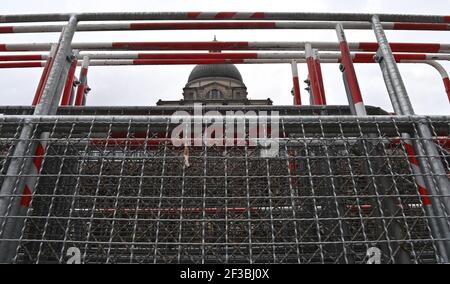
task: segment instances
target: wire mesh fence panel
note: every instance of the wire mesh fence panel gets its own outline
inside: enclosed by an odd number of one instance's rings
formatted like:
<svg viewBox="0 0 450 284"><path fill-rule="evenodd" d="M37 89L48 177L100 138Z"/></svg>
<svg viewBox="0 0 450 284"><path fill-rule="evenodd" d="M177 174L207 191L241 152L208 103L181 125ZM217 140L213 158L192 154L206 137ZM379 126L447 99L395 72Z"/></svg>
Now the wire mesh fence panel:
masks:
<svg viewBox="0 0 450 284"><path fill-rule="evenodd" d="M42 158L42 169L37 175L21 171L19 179L37 176L36 187L25 217L10 209L0 221L1 240L15 248L14 263L66 263L71 247L80 250L83 263L367 263L372 248L380 250L382 263L441 263L438 246L450 240L435 237L431 223L440 220L447 224L450 220L446 214L430 216L424 208L428 197L441 206L445 195L426 196L417 185L402 135L407 132L420 145L416 126L419 120L380 116L369 119L312 117L281 117L279 122L278 155L272 157L262 156L263 146L249 144L251 128L245 128L245 144L177 147L170 140L174 126L169 119L161 118L157 121L127 117L64 117L54 120L41 118L30 121L23 118L0 120L0 164L3 183L10 160L18 158L37 158L32 150L24 157L14 157L14 147L20 140L23 125L31 123L35 130L28 144L45 141L45 154ZM429 119L425 121L434 134L433 138L446 171L450 172L448 147L449 119ZM23 221L25 225L16 239L5 238L5 224L12 220ZM24 198L16 185L13 195L0 197L11 201ZM437 176L432 172L427 177L435 181Z"/></svg>

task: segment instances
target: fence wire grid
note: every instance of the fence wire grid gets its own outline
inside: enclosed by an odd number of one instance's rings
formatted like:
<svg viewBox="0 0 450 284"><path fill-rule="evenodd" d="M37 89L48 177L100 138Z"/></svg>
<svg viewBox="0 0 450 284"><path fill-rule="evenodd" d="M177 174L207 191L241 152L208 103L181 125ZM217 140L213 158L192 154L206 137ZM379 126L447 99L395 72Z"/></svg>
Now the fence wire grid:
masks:
<svg viewBox="0 0 450 284"><path fill-rule="evenodd" d="M156 122L123 117L77 117L52 120L43 118L0 117L0 185L4 181L11 159L36 159L31 144L41 142L46 145L41 171L34 175L21 170L19 180L37 176L37 185L25 216L9 211L0 220L0 241L11 245L15 250L13 262L18 263L66 263L68 248L80 249L82 263L256 263L367 263L367 251L374 247L381 250L381 263L441 263L438 249L439 243L450 242L448 238L435 238L430 222L443 221L449 223L449 216L428 215L424 208L424 197L416 181L402 136L408 132L414 142L421 143L417 130L418 119L401 120L394 116L380 116L367 121L356 118L331 120L319 116L306 119L295 115L296 120L280 118L280 152L277 157L265 158L260 155L261 147L237 146L211 147L174 147L168 139L173 126L168 118ZM450 122L446 117L438 119L427 118L441 160L448 174L450 170L449 139ZM17 238L7 240L4 236L6 223L12 220L25 223ZM29 146L25 157L14 157L14 149L18 142L26 142ZM23 141L21 131L27 123L34 126L31 139ZM12 195L0 197L12 203L23 197L17 185ZM429 196L436 204L443 205L445 195ZM431 172L427 177L434 180L438 177Z"/></svg>

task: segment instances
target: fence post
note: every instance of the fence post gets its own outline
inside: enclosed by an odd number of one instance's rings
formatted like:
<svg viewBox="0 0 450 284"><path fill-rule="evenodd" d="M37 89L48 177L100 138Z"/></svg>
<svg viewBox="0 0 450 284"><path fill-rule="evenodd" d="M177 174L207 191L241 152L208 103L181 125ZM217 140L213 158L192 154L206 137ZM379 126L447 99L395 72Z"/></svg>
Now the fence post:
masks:
<svg viewBox="0 0 450 284"><path fill-rule="evenodd" d="M14 153L7 171L6 176L0 190L0 263L11 263L19 244L18 240L22 231L26 213L30 205L36 184L36 172L40 172L44 155L46 146L39 142L33 141L37 136L45 138L45 134L41 135L37 133L34 124L29 123L25 123L21 132L20 139L15 146ZM72 40L75 32L78 21L76 17L72 16L69 21L61 36L58 50L48 76L40 101L35 110L34 115L49 115L54 101L59 101L61 94L56 94L58 85L65 67L64 66L70 53ZM28 175L29 178L20 178L24 175Z"/></svg>

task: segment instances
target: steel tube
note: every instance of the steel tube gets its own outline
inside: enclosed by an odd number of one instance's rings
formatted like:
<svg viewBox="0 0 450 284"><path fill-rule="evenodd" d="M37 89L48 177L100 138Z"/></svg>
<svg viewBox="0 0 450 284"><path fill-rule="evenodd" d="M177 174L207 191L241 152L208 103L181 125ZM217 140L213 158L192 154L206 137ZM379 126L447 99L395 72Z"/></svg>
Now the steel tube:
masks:
<svg viewBox="0 0 450 284"><path fill-rule="evenodd" d="M17 240L22 230L24 219L12 219L7 216L22 216L28 209L30 199L34 191L35 183L28 184L29 179L23 179L19 178L19 174L27 174L34 171L38 168L36 163L31 159L24 158L27 154L34 153L39 149L39 144L30 140L35 132L35 126L26 122L21 132L20 136L23 141L19 141L15 147L13 155L0 191L0 215L2 222L0 234L1 239L15 239ZM71 49L70 47L77 25L77 18L73 16L70 19L61 36L59 46L42 95L41 99L34 112L35 116L44 115L49 115L54 101L59 102L60 95L56 94L59 81L64 70L66 61ZM6 263L11 262L17 248L18 244L17 242L0 241L0 263ZM22 195L22 198L10 198L15 195Z"/></svg>
<svg viewBox="0 0 450 284"><path fill-rule="evenodd" d="M293 83L294 101L294 105L298 106L302 105L301 98L300 85L298 71L297 61L293 60L291 63L292 71Z"/></svg>
<svg viewBox="0 0 450 284"><path fill-rule="evenodd" d="M371 21L373 14L339 13L309 13L305 12L301 13L295 12L225 12L141 12L125 13L121 12L111 13L81 13L75 14L80 21L126 21L149 20L246 20L265 20L318 21L350 21L367 22ZM73 14L53 13L55 14L27 14L5 15L0 15L0 23L29 22L47 22L68 21ZM434 15L407 15L385 14L379 14L380 20L384 22L433 23L450 23L450 16Z"/></svg>
<svg viewBox="0 0 450 284"><path fill-rule="evenodd" d="M43 93L44 88L48 79L49 74L52 67L54 58L55 58L58 46L57 44L53 44L51 48L50 53L44 66L44 70L43 71L33 100L32 105L35 106L39 103ZM42 67L42 63L37 64L30 64L33 62L27 62L24 66L21 62L21 64L12 65L17 67L10 67L13 68L19 68L18 65L21 68L27 68L23 66L32 67Z"/></svg>
<svg viewBox="0 0 450 284"><path fill-rule="evenodd" d="M83 59L82 66L80 73L79 82L81 83L78 85L75 102L75 106L83 106L84 98L86 93L87 83L87 78L88 70L90 63L90 59L86 55Z"/></svg>
<svg viewBox="0 0 450 284"><path fill-rule="evenodd" d="M110 31L131 31L154 30L204 30L221 29L225 30L230 29L324 29L335 29L336 25L339 23L346 29L357 30L370 30L372 25L368 22L291 22L267 21L260 21L258 22L165 22L160 22L156 23L152 22L128 23L88 24L79 24L77 30L79 32ZM385 30L416 30L439 31L446 31L450 30L450 24L422 23L417 23L385 22L381 24ZM51 25L30 25L0 26L0 34L15 33L42 33L61 32L64 25Z"/></svg>
<svg viewBox="0 0 450 284"><path fill-rule="evenodd" d="M215 50L219 51L230 50L304 50L305 43L310 43L312 47L324 51L339 51L339 44L334 42L249 42L245 41L229 42L222 42L217 41L213 42L102 42L80 43L73 43L72 48L79 50L168 50ZM423 53L450 53L450 44L430 43L389 43L394 52ZM19 44L0 44L0 51L6 52L11 51L46 51L50 49L52 43L23 43ZM348 47L353 51L370 52L376 52L380 46L375 42L351 42Z"/></svg>
<svg viewBox="0 0 450 284"><path fill-rule="evenodd" d="M62 99L61 102L61 106L69 106L72 93L72 91L74 83L76 69L78 62L78 60L75 56L72 61L68 75L65 86Z"/></svg>
<svg viewBox="0 0 450 284"><path fill-rule="evenodd" d="M313 50L314 67L316 71L318 83L320 89L321 101L323 105L326 105L327 103L325 89L324 84L322 71L321 66L321 59L320 61L319 51L316 49Z"/></svg>
<svg viewBox="0 0 450 284"><path fill-rule="evenodd" d="M305 58L305 52L290 52L282 53L284 52L270 53L266 52L260 53L254 53L250 52L240 53L235 52L233 53L82 53L77 56L77 58L82 60L85 55L92 59L148 59L207 59L294 59L296 60ZM409 61L450 60L450 55L443 54L409 53L395 53L394 56L397 62ZM33 54L29 55L14 55L0 56L0 62L40 61L47 60L48 55L42 54ZM374 62L375 53L351 53L351 57L354 63L369 63ZM321 52L320 57L323 59L334 59L341 58L340 53L326 52Z"/></svg>
<svg viewBox="0 0 450 284"><path fill-rule="evenodd" d="M341 70L345 73L345 77L347 81L349 90L352 98L352 103L354 104L354 108L358 116L363 116L367 115L361 92L358 81L352 58L350 52L343 27L339 23L336 27L336 30L340 46L342 66Z"/></svg>
<svg viewBox="0 0 450 284"><path fill-rule="evenodd" d="M425 173L428 181L427 186L429 187L424 189L421 184L418 184L420 190L422 190L424 195L428 194L427 190L431 191L433 195L441 194L444 195L444 205L447 216L450 216L450 202L447 196L450 194L450 183L441 161L438 157L438 152L432 138L431 132L428 126L423 123L418 123L418 138L423 139L408 145L411 149L413 146L420 156L417 164L420 168L421 172ZM374 31L380 47L379 53L383 57L378 60L383 60L398 102L398 107L401 109L396 110L397 113L407 115L414 115L414 110L410 101L403 81L393 55L392 50L388 42L384 31L382 27L378 16L373 16L372 21ZM435 229L435 234L440 234L444 235L449 233L449 229L448 224L441 224L441 230ZM450 245L448 241L444 243L447 251L440 251L443 258L450 256ZM440 208L440 204L432 203L434 212L439 212ZM407 139L410 134L405 134Z"/></svg>

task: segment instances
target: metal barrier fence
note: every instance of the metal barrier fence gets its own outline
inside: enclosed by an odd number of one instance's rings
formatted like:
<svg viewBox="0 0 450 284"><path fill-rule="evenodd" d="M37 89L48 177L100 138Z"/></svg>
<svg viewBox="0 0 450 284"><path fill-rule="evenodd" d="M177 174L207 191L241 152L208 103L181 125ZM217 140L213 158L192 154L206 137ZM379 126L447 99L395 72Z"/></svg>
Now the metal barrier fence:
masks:
<svg viewBox="0 0 450 284"><path fill-rule="evenodd" d="M448 215L427 215L425 208L431 201L441 206L447 197L440 195L424 195L414 182L415 176L402 133L408 133L413 137L418 135L418 123L430 124L439 149L439 157L450 171L448 141L440 136L449 134L450 124L447 117L400 117L378 116L362 118L347 116L306 117L280 116L280 155L273 158L262 158L259 154L262 148L245 146L205 147L191 147L187 166L184 147L174 147L168 138L175 125L164 117L121 117L81 116L35 117L6 116L0 119L1 168L3 173L11 159L20 158L39 160L41 171L34 174L19 174L23 178L38 178L32 201L15 188L14 194L3 196L13 202L29 202L25 216L9 211L1 220L0 233L4 232L8 221L23 222L24 226L15 239L2 239L18 249L13 252L14 263L66 263L68 248L79 248L84 263L363 263L368 261L367 251L374 247L382 250L382 263L440 263L439 245L450 243L449 237L438 237L433 234L432 223L448 223ZM28 151L23 158L14 156L13 145L22 142L31 144L34 140L46 146L45 156L40 157ZM21 128L28 123L35 125L37 130L28 141L20 141ZM431 173L429 178L436 179L436 174ZM50 133L43 139L41 133Z"/></svg>
<svg viewBox="0 0 450 284"><path fill-rule="evenodd" d="M450 263L450 244L449 117L416 117L396 63L427 63L439 71L450 100L450 82L445 68L434 60L448 60L450 45L445 43L388 43L384 29L449 31L450 16L296 13L184 12L180 13L98 13L19 15L0 15L0 33L62 32L58 43L0 44L0 52L11 53L0 57L0 68L45 67L30 112L17 113L18 109L8 108L0 119L1 170L0 211L0 263L64 263L69 249L79 250L85 263L365 263L374 249L379 251L383 263ZM168 138L173 126L164 114L141 116L100 116L101 109L74 110L58 106L85 106L88 88L88 66L175 64L225 64L229 63L288 63L292 66L295 108L277 116L281 137L276 139L280 149L278 157L262 157L265 147L250 146L252 129L245 129L244 145L217 147L198 146L177 148ZM337 42L110 42L71 43L76 31L211 29L331 29L337 30ZM365 106L353 63L378 63L396 116L369 116L373 110ZM339 63L350 106L345 111L353 116L341 115L342 108L327 108L320 63ZM307 63L312 108L303 113L297 63ZM373 29L377 42L347 42L344 29ZM112 54L116 50L217 51L198 54ZM236 53L220 54L224 50L253 50L276 51L281 53ZM8 25L26 22L54 22L67 21L66 25ZM19 51L48 51L49 55L35 54L15 54ZM79 24L80 21L115 21L107 24ZM85 115L51 116L65 111ZM82 65L79 79L74 78L77 65ZM123 21L160 21L164 22L123 23ZM87 50L106 52L89 56ZM340 52L326 54L322 51ZM241 120L249 117L235 116Z"/></svg>

